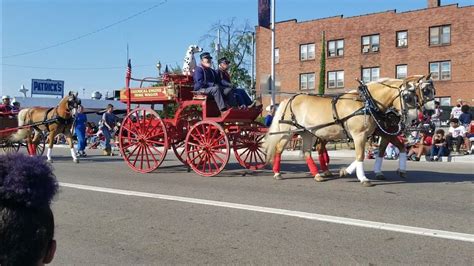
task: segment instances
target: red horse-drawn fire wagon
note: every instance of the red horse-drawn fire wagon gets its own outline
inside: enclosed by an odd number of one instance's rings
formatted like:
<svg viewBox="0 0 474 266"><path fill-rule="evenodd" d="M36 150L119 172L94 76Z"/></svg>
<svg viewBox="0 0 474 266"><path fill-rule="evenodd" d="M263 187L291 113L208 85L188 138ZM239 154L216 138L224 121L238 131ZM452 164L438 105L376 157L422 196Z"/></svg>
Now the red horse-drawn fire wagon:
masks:
<svg viewBox="0 0 474 266"><path fill-rule="evenodd" d="M132 73L128 72L125 89L121 91L120 100L127 104L127 114L122 123L119 135L119 144L121 153L124 159L131 168L137 172L146 173L156 170L165 159L168 149L171 148L179 160L200 175L205 176L213 176L219 174L225 167L229 160L232 149L238 162L247 169L255 170L263 168L265 164L265 154L261 146L267 129L262 124L255 121L262 111L262 107L258 106L246 109L229 109L221 114L214 100L205 95L193 92L193 78L189 75L165 74L159 79L135 79L130 77ZM172 110L172 116L160 116L154 109L155 104L163 104L163 110ZM143 87L144 82L157 82L161 85L154 87ZM131 89L129 85L131 80L140 82L140 87ZM129 109L131 104L139 105L134 110Z"/></svg>
<svg viewBox="0 0 474 266"><path fill-rule="evenodd" d="M37 126L42 123L36 123L22 126L18 126L18 120L17 118L18 112L0 112L0 147L4 153L9 153L18 152L21 146L28 147L25 141L13 141L9 138L20 129L23 128L28 128ZM28 149L29 154L43 155L45 148L46 134L42 131L39 140L39 142L34 145L35 152L33 153Z"/></svg>

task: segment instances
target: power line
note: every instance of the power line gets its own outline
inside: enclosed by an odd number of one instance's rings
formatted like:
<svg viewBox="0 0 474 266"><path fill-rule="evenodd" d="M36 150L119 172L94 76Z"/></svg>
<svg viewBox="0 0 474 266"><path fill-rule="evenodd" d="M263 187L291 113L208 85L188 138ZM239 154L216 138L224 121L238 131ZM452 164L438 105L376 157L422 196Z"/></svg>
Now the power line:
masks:
<svg viewBox="0 0 474 266"><path fill-rule="evenodd" d="M166 3L167 1L168 0L163 0L163 1L150 7L140 11L125 18L90 32L65 41L60 42L41 48L24 52L10 55L6 56L2 56L2 58L9 58L26 55L35 53L53 48L75 41L76 41L89 36L100 32L127 21L133 18L143 14L152 10Z"/></svg>
<svg viewBox="0 0 474 266"><path fill-rule="evenodd" d="M117 66L97 67L54 67L34 66L25 65L7 64L2 64L2 66L12 67L23 68L37 69L54 70L101 70L120 69L124 69L127 67L123 66ZM144 67L155 66L152 64L148 64L144 65L134 65L133 68Z"/></svg>

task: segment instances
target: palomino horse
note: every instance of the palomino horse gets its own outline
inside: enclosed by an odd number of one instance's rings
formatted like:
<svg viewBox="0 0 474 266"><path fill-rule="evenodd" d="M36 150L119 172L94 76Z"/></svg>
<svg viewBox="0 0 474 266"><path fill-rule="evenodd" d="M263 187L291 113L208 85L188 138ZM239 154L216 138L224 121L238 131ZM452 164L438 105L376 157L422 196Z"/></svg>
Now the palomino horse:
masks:
<svg viewBox="0 0 474 266"><path fill-rule="evenodd" d="M299 131L303 138L303 148L308 166L316 181L324 181L323 177L318 174L318 170L311 156L311 149L315 137L325 141L340 139L351 137L354 141L356 154L355 161L342 172L350 174L356 171L357 177L364 187L373 185L365 175L363 165L365 146L367 138L372 135L379 122L370 115L373 106L384 113L393 107L400 111L405 124L416 118L416 110L405 110L405 98L409 95L414 98L416 93L415 84L394 79L381 79L381 80L367 84L367 90L370 96L372 104L371 108L365 108L365 103L360 99L360 95L351 93L342 94L334 98L329 98L312 95L297 95L281 103L275 115L264 144L266 149L267 163L274 161L273 169L275 179L281 179L280 168L281 155L293 132Z"/></svg>
<svg viewBox="0 0 474 266"><path fill-rule="evenodd" d="M406 149L405 144L400 141L395 135L388 134L381 130L377 130L375 135L381 136L381 142L379 146L379 152L377 156L375 161L374 168L375 178L381 180L385 179L381 169L384 156L386 149L389 143L391 143L398 148L400 152L399 159L399 167L398 172L401 177L406 177L406 171L402 171L400 166L406 165L407 158L406 153ZM430 73L424 81L420 76L414 76L410 79L418 81L420 86L417 86L416 95L418 111L422 111L422 107L426 110L435 110L435 96L436 92L432 80L430 79L431 75ZM410 98L406 100L411 101Z"/></svg>
<svg viewBox="0 0 474 266"><path fill-rule="evenodd" d="M35 147L39 142L41 131L49 131L48 141L47 160L52 163L51 154L55 138L57 134L64 134L68 142L71 152L72 157L74 162L79 162L76 155L73 145L71 129L73 125L73 114L81 102L76 93L69 92L69 94L62 99L56 107L52 108L34 107L21 110L18 116L18 123L19 127L31 125L36 125L32 127L25 127L20 129L11 137L13 141L19 141L27 139L28 146L31 154L34 154ZM34 137L32 140L32 129L35 131Z"/></svg>
<svg viewBox="0 0 474 266"><path fill-rule="evenodd" d="M433 110L434 106L435 88L429 74L423 81L423 76L419 75L415 75L406 79L404 82L417 82L419 86L416 86L416 99L410 97L410 94L404 94L406 110L417 108L418 111L421 111L422 107L426 110ZM381 142L379 146L379 151L374 166L375 179L382 180L385 178L381 170L385 151L389 143L391 143L398 148L400 152L399 161L399 167L397 171L400 176L404 178L406 177L406 161L407 161L405 144L398 139L396 135L390 133L383 129L377 128L373 134L381 137ZM320 140L317 147L317 150L320 155L319 160L323 171L325 171L325 175L330 176L331 172L327 171L329 162L328 157L321 157L322 152L324 154L326 142L321 140ZM391 131L395 131L398 121L401 118L395 116L385 123L385 128L387 128ZM402 85L402 81L400 81L400 86ZM405 121L409 123L412 121Z"/></svg>

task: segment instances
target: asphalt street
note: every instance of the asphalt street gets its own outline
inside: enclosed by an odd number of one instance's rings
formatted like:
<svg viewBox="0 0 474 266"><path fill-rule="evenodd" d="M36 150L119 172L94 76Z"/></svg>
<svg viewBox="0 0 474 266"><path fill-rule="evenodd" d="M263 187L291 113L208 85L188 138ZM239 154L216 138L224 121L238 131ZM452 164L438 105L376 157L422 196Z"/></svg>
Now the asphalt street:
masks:
<svg viewBox="0 0 474 266"><path fill-rule="evenodd" d="M474 163L457 163L409 162L409 178L401 179L395 173L397 162L388 160L384 164L387 181L374 181L376 187L362 187L354 177L334 179L321 183L314 182L302 160L297 157L286 157L282 164L285 180L275 181L270 170L251 172L244 170L232 159L226 170L216 177L201 177L182 166L170 153L163 164L156 172L149 174L134 173L119 157L104 157L95 152L78 164L72 162L64 149L55 149L53 154L55 173L62 185L53 205L56 222L56 238L59 246L52 265L77 264L89 265L94 264L123 265L138 264L274 264L278 265L297 264L405 264L470 265L474 264ZM471 241L425 236L397 231L364 227L368 221L466 234ZM332 216L334 221L321 221L288 215L264 212L265 208ZM349 158L331 158L331 170L336 173L340 167L350 163ZM345 218L357 219L359 225L350 225L333 222ZM373 160L368 160L365 166L368 178L372 177ZM239 209L231 207L234 203L249 205L256 210ZM86 185L99 189L77 189L75 185ZM118 189L105 193L100 189ZM145 195L161 195L155 199ZM130 192L120 194L117 190ZM212 204L202 203L208 199Z"/></svg>

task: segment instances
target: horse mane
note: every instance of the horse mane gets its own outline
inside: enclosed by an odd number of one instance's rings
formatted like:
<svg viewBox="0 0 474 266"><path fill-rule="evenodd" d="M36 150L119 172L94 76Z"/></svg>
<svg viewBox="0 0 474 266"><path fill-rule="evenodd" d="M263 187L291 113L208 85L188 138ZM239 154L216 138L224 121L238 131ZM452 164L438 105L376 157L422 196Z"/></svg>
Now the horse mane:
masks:
<svg viewBox="0 0 474 266"><path fill-rule="evenodd" d="M370 85L371 88L375 88L376 89L386 87L394 87L398 88L403 84L403 80L399 79L389 78L381 78L377 80L367 83L368 87Z"/></svg>
<svg viewBox="0 0 474 266"><path fill-rule="evenodd" d="M63 97L56 107L56 110L58 113L59 114L59 112L64 112L64 117L62 117L67 119L73 115L69 112L67 104L70 96L68 95L67 95ZM61 114L59 115L63 116L63 114Z"/></svg>

